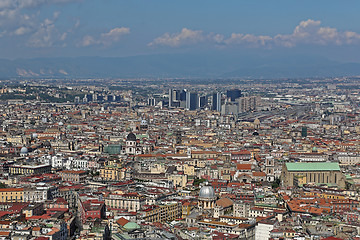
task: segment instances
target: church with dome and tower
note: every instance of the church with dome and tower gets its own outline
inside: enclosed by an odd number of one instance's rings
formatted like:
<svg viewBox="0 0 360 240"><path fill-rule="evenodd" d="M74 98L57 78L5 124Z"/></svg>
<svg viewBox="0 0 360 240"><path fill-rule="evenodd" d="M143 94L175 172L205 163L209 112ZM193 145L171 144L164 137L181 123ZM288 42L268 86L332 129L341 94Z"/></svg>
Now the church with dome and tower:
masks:
<svg viewBox="0 0 360 240"><path fill-rule="evenodd" d="M126 139L125 146L122 147L122 151L121 152L122 154L133 155L137 155L142 154L142 148L139 143L136 136L133 132L130 132L127 137Z"/></svg>

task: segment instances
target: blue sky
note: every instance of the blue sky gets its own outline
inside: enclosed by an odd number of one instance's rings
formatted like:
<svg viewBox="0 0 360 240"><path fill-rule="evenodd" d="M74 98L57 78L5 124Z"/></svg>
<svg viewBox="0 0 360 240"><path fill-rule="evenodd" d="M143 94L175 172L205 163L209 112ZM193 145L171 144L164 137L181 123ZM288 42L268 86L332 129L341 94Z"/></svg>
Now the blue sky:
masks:
<svg viewBox="0 0 360 240"><path fill-rule="evenodd" d="M344 61L360 62L360 13L360 1L305 0L301 1L281 0L228 0L224 1L204 0L183 0L179 1L161 0L0 0L0 58L62 57L93 56L128 56L145 54L211 52L227 53L277 55L277 54L294 55L299 54L324 57Z"/></svg>

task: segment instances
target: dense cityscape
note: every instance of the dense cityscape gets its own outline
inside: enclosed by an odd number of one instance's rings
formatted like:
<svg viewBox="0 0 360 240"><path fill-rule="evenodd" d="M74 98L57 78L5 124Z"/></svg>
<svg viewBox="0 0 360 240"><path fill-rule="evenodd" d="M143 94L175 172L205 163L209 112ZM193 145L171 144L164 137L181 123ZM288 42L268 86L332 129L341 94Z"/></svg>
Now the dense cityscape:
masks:
<svg viewBox="0 0 360 240"><path fill-rule="evenodd" d="M152 79L4 79L0 81L0 144L1 169L0 174L0 239L62 240L71 239L251 239L295 239L299 240L322 239L360 239L360 170L359 79L355 77L272 80L230 79L224 80Z"/></svg>

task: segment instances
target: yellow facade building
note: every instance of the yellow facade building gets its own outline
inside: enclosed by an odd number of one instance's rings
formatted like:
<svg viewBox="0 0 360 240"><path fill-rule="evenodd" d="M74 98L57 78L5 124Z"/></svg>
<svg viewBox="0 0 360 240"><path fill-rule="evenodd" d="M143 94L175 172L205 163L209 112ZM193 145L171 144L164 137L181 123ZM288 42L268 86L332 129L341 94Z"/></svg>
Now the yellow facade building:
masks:
<svg viewBox="0 0 360 240"><path fill-rule="evenodd" d="M103 180L108 181L121 181L123 178L124 180L124 171L122 168L115 166L107 166L105 167L100 169L100 176Z"/></svg>
<svg viewBox="0 0 360 240"><path fill-rule="evenodd" d="M3 188L1 189L0 190L0 202L23 202L24 196L24 189L22 188Z"/></svg>
<svg viewBox="0 0 360 240"><path fill-rule="evenodd" d="M187 175L181 174L172 174L168 176L168 180L173 181L174 186L177 187L185 187L187 183Z"/></svg>
<svg viewBox="0 0 360 240"><path fill-rule="evenodd" d="M163 222L172 221L176 219L181 218L182 214L182 207L181 203L177 202L168 202L170 203L165 203L162 205L153 205L149 207L149 208L142 211L141 214L142 218L147 222Z"/></svg>
<svg viewBox="0 0 360 240"><path fill-rule="evenodd" d="M183 166L184 174L188 176L194 176L195 174L195 170L194 166L188 164L184 164Z"/></svg>

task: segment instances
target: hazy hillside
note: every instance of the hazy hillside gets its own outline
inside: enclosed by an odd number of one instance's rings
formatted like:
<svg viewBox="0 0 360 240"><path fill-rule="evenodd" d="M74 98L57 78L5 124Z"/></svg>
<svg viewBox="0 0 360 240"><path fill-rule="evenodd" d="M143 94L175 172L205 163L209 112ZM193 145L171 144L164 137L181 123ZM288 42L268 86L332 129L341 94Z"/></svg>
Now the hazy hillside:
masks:
<svg viewBox="0 0 360 240"><path fill-rule="evenodd" d="M19 77L66 77L73 78L96 77L208 77L236 77L259 78L304 77L324 77L360 75L360 63L341 63L321 58L291 57L283 57L273 58L227 55L221 55L203 54L193 55L185 54L177 55L149 55L129 57L110 58L98 57L56 58L21 59L13 60L0 59L0 78Z"/></svg>

